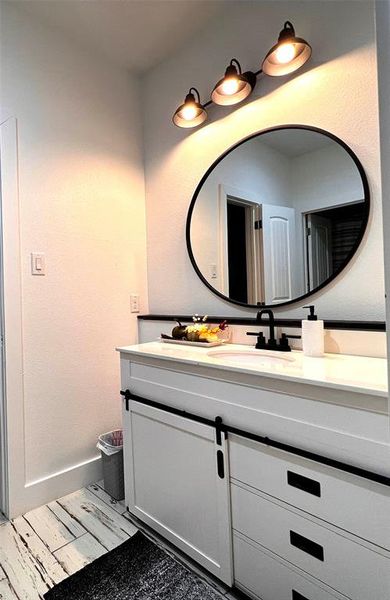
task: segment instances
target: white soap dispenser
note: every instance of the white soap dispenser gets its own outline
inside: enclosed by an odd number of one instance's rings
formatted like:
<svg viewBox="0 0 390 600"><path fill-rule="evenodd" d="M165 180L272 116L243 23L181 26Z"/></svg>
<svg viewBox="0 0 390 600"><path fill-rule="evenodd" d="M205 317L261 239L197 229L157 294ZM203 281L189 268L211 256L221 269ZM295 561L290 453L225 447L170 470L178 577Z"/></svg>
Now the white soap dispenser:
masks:
<svg viewBox="0 0 390 600"><path fill-rule="evenodd" d="M319 320L315 312L315 306L313 305L302 307L310 309L310 313L306 319L302 321L302 346L304 355L312 357L322 357L324 354L324 324L323 320Z"/></svg>

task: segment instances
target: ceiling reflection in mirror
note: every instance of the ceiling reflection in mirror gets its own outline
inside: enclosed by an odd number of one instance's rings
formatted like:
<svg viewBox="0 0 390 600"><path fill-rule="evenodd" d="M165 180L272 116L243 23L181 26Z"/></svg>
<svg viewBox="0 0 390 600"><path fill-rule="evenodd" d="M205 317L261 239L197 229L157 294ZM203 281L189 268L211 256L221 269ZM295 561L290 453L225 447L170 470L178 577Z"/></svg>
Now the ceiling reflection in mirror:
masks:
<svg viewBox="0 0 390 600"><path fill-rule="evenodd" d="M326 132L301 126L291 126L266 131L244 141L228 152L211 167L198 187L190 206L187 223L187 239L190 256L198 275L212 290L233 302L253 306L283 304L308 296L334 278L349 262L361 240L367 223L369 208L369 197L367 181L358 159L344 143Z"/></svg>

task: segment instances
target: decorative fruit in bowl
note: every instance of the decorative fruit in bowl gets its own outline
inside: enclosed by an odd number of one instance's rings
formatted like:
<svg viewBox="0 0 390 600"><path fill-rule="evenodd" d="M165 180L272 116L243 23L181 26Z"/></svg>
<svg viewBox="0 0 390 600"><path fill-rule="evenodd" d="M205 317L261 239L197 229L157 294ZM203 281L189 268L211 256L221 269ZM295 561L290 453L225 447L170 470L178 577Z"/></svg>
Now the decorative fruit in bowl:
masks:
<svg viewBox="0 0 390 600"><path fill-rule="evenodd" d="M183 326L178 320L176 325L172 331L172 338L177 339L185 340L193 342L201 342L206 343L222 341L227 341L229 338L228 326L226 320L221 323L217 326L212 327L211 325L205 324L208 316L200 317L197 313L192 317L193 323L187 326Z"/></svg>
<svg viewBox="0 0 390 600"><path fill-rule="evenodd" d="M186 334L186 338L188 341L197 342L199 341L199 336L200 336L199 332L194 330L195 331L187 331Z"/></svg>
<svg viewBox="0 0 390 600"><path fill-rule="evenodd" d="M181 321L176 321L177 325L173 328L172 333L172 338L177 339L186 339L186 326L184 326L179 322Z"/></svg>
<svg viewBox="0 0 390 600"><path fill-rule="evenodd" d="M186 327L186 337L188 341L204 341L203 336L207 334L208 330L208 326L202 321L201 323L196 314L193 318L193 324Z"/></svg>

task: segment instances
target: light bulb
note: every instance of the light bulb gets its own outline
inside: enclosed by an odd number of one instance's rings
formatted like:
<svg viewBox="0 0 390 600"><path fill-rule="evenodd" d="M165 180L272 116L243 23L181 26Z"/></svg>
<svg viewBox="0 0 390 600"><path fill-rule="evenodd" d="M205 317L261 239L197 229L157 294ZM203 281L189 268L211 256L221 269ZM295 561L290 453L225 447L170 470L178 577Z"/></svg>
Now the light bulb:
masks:
<svg viewBox="0 0 390 600"><path fill-rule="evenodd" d="M288 63L294 59L296 54L295 48L294 44L288 43L286 44L282 44L276 51L276 58L279 63L284 64Z"/></svg>
<svg viewBox="0 0 390 600"><path fill-rule="evenodd" d="M193 105L186 105L188 106L184 106L181 112L181 117L186 120L189 121L195 118L196 114L197 114L196 107Z"/></svg>
<svg viewBox="0 0 390 600"><path fill-rule="evenodd" d="M263 61L261 71L267 75L274 76L282 76L290 74L301 68L310 58L312 51L310 44L302 38L296 37L294 27L290 21L286 21L283 28L280 32L277 43L270 49Z"/></svg>
<svg viewBox="0 0 390 600"><path fill-rule="evenodd" d="M223 94L228 95L232 95L236 93L238 91L239 87L239 83L237 78L229 78L225 80L224 81L222 85L222 90Z"/></svg>
<svg viewBox="0 0 390 600"><path fill-rule="evenodd" d="M183 128L191 128L196 127L202 123L207 119L207 112L201 104L198 90L195 88L191 88L185 98L184 103L177 108L172 118L173 123L177 126ZM198 97L196 101L195 95Z"/></svg>

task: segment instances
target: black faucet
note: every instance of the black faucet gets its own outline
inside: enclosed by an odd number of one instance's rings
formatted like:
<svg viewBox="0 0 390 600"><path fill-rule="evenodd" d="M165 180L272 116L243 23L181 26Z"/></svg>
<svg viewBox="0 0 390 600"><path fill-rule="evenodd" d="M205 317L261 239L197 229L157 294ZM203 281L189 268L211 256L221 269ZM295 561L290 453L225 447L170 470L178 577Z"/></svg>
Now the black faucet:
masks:
<svg viewBox="0 0 390 600"><path fill-rule="evenodd" d="M267 343L262 331L258 333L252 332L247 332L247 335L257 336L257 342L255 346L256 349L264 349L278 351L291 351L291 348L288 343L288 338L298 338L302 337L293 335L287 336L284 332L278 343L275 337L275 320L273 312L271 309L263 309L257 313L256 322L260 324L265 324L269 326L269 338ZM263 315L268 315L268 319L263 319Z"/></svg>
<svg viewBox="0 0 390 600"><path fill-rule="evenodd" d="M276 348L277 344L275 337L275 320L273 311L270 309L263 309L257 313L256 320L259 324L266 323L269 327L269 339L267 345L269 349ZM268 315L268 319L266 321L263 319L263 315Z"/></svg>

